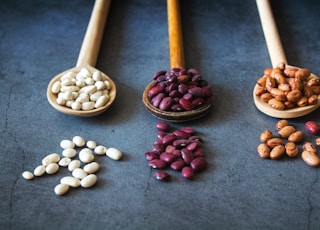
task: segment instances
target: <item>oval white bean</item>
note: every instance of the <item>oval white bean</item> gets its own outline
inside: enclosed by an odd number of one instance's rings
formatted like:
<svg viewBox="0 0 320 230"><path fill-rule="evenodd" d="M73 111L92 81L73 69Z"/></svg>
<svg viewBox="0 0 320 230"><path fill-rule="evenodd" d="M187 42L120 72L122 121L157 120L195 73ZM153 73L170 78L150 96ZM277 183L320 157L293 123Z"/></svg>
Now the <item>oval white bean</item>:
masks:
<svg viewBox="0 0 320 230"><path fill-rule="evenodd" d="M66 176L62 178L61 177L60 183L63 184L67 185L71 187L75 188L80 186L80 181L79 179L72 176Z"/></svg>
<svg viewBox="0 0 320 230"><path fill-rule="evenodd" d="M32 172L28 171L24 171L22 174L22 177L27 180L30 180L34 178L34 176Z"/></svg>
<svg viewBox="0 0 320 230"><path fill-rule="evenodd" d="M86 173L91 174L96 173L99 169L100 167L98 163L96 162L92 162L88 164L86 164L83 168L83 169Z"/></svg>
<svg viewBox="0 0 320 230"><path fill-rule="evenodd" d="M87 148L83 148L79 153L79 157L80 161L81 161L85 163L89 163L93 161L94 160L94 156L91 149Z"/></svg>
<svg viewBox="0 0 320 230"><path fill-rule="evenodd" d="M107 149L105 146L99 145L94 148L94 153L96 153L98 155L102 155L106 153Z"/></svg>
<svg viewBox="0 0 320 230"><path fill-rule="evenodd" d="M93 149L97 146L96 142L94 141L89 140L89 142L88 140L86 144L88 148Z"/></svg>
<svg viewBox="0 0 320 230"><path fill-rule="evenodd" d="M74 110L81 110L82 106L80 102L76 101L71 103L71 108Z"/></svg>
<svg viewBox="0 0 320 230"><path fill-rule="evenodd" d="M75 157L77 153L75 149L73 148L65 148L62 152L62 154L64 157L71 158Z"/></svg>
<svg viewBox="0 0 320 230"><path fill-rule="evenodd" d="M71 158L65 157L61 159L58 163L59 165L63 167L67 167L71 161Z"/></svg>
<svg viewBox="0 0 320 230"><path fill-rule="evenodd" d="M45 169L47 174L56 174L54 173L58 172L59 168L59 165L56 163L49 163L51 164L47 165Z"/></svg>
<svg viewBox="0 0 320 230"><path fill-rule="evenodd" d="M95 105L96 104L92 101L90 101L82 103L82 110L85 110L86 111L94 109Z"/></svg>
<svg viewBox="0 0 320 230"><path fill-rule="evenodd" d="M69 164L68 166L68 170L72 172L74 169L79 168L80 168L81 164L82 163L78 160L72 160Z"/></svg>
<svg viewBox="0 0 320 230"><path fill-rule="evenodd" d="M53 153L48 155L42 159L42 165L46 166L50 164L51 163L57 163L60 159L60 158L59 154L55 153Z"/></svg>
<svg viewBox="0 0 320 230"><path fill-rule="evenodd" d="M120 160L122 156L121 150L120 152L118 149L114 148L108 148L106 152L106 155L110 158L114 160Z"/></svg>
<svg viewBox="0 0 320 230"><path fill-rule="evenodd" d="M52 92L52 93L56 94L60 92L61 85L60 81L56 81L52 86L51 90Z"/></svg>
<svg viewBox="0 0 320 230"><path fill-rule="evenodd" d="M81 182L80 181L82 187L87 188L91 187L96 184L97 180L97 176L94 174L89 174L89 175L82 179Z"/></svg>
<svg viewBox="0 0 320 230"><path fill-rule="evenodd" d="M38 166L34 169L33 175L34 174L36 176L42 176L46 171L46 167L44 165L40 165Z"/></svg>
<svg viewBox="0 0 320 230"><path fill-rule="evenodd" d="M73 141L69 140L62 140L60 143L60 147L64 149L69 148L74 148L75 147L75 143L74 145Z"/></svg>
<svg viewBox="0 0 320 230"><path fill-rule="evenodd" d="M84 178L88 175L84 170L85 169L79 168L75 168L77 169L74 169L72 173L73 177L80 179L80 180Z"/></svg>
<svg viewBox="0 0 320 230"><path fill-rule="evenodd" d="M83 147L85 144L86 143L83 137L79 136L74 136L72 140L75 144L77 147Z"/></svg>
<svg viewBox="0 0 320 230"><path fill-rule="evenodd" d="M54 191L56 195L63 195L68 192L69 188L69 186L65 184L59 184L55 186Z"/></svg>
<svg viewBox="0 0 320 230"><path fill-rule="evenodd" d="M94 106L96 108L100 108L104 106L107 102L109 98L105 95L103 95L99 97L96 102Z"/></svg>

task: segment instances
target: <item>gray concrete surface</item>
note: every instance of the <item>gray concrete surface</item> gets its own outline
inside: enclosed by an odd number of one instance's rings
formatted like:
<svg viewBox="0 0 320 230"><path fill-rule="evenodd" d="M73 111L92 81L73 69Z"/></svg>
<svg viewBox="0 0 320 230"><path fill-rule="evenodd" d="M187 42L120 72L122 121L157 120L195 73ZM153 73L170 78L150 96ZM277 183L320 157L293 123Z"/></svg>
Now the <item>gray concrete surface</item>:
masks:
<svg viewBox="0 0 320 230"><path fill-rule="evenodd" d="M255 108L252 98L252 92L256 79L261 76L264 68L271 66L256 7L255 1L208 1L182 1L181 6L186 64L188 68L195 67L212 84L214 97L213 107L207 115L199 120L171 125L178 128L188 126L198 130L204 141L204 147L209 164L208 169L190 181L183 179L180 174L170 171L173 180L167 184L156 180L143 155L150 149L156 137L155 123L159 120L147 112L141 100L144 88L158 70L169 69L169 56L167 32L166 2L162 0L150 1L137 0L129 1L113 1L96 67L114 79L118 89L116 101L108 111L98 117L80 118L61 114L51 107L46 98L46 89L51 77L75 65L81 44L93 5L92 1L63 1L13 0L0 2L0 83L1 87L0 108L0 170L0 223L1 229L318 229L320 225L320 192L319 169L307 166L299 157L295 159L284 158L278 161L264 160L258 157L256 150L261 132L266 129L273 129L277 119L266 116ZM71 139L75 134L107 146L119 148L125 155L119 163L103 157L96 158L101 165L96 186L91 189L73 189L63 197L57 197L52 190L62 176L69 174L62 168L57 174L26 181L20 175L25 170L33 170L47 153L62 152L59 143L62 139ZM272 3L289 64L308 68L319 75L320 29L320 1L298 1L280 0ZM319 120L320 113L318 109L312 114L298 119L290 119L290 123L303 131L305 120ZM307 136L305 140L313 141L315 137Z"/></svg>

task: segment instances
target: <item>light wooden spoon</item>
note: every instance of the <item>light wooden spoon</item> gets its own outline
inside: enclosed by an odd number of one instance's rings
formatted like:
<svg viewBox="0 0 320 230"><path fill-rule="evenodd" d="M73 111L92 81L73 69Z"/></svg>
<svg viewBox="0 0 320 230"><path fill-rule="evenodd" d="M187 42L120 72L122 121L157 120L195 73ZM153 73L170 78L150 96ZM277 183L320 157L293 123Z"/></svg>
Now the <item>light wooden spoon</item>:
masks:
<svg viewBox="0 0 320 230"><path fill-rule="evenodd" d="M110 83L111 87L109 94L109 100L104 106L99 108L86 111L82 110L74 110L65 106L59 105L56 101L57 95L53 94L51 91L52 86L55 82L60 80L61 76L70 71L75 72L79 72L82 68L86 68L92 72L98 70L94 67L96 63L101 42L106 21L110 6L111 0L96 0L94 5L90 19L83 42L80 51L77 62L76 67L67 70L55 76L50 82L47 89L47 98L49 102L54 108L63 113L76 116L87 117L99 115L109 108L115 99L116 95L116 87L114 83L111 78L107 77L107 79Z"/></svg>
<svg viewBox="0 0 320 230"><path fill-rule="evenodd" d="M257 7L259 12L261 22L268 50L273 67L276 67L278 63L283 62L287 67L287 62L281 42L270 4L268 0L256 0ZM254 102L257 108L262 112L272 117L279 118L294 118L303 116L308 114L312 112L317 109L320 105L320 99L318 95L318 104L312 105L290 109L282 110L276 110L266 103L262 101L259 97L254 94L259 85L256 85L253 91L253 96Z"/></svg>
<svg viewBox="0 0 320 230"><path fill-rule="evenodd" d="M179 4L179 0L167 0L168 25L169 41L170 59L170 63L171 69L176 68L185 69L184 57L183 44L181 22ZM203 105L199 108L189 111L173 112L160 110L152 105L148 97L148 91L156 84L152 81L145 89L143 95L143 102L146 107L151 114L163 120L174 122L181 122L196 119L206 114L211 106L211 98L207 99Z"/></svg>

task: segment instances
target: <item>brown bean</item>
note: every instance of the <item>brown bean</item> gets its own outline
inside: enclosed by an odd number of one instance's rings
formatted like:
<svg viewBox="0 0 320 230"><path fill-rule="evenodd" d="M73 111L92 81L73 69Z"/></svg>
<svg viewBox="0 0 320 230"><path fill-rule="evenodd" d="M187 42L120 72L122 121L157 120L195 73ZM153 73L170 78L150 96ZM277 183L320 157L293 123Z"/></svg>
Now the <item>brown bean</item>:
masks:
<svg viewBox="0 0 320 230"><path fill-rule="evenodd" d="M319 146L320 144L320 138L316 138L315 141L316 141L316 145Z"/></svg>
<svg viewBox="0 0 320 230"><path fill-rule="evenodd" d="M262 132L260 136L260 141L262 142L266 142L273 137L273 135L272 131L268 130L266 130Z"/></svg>
<svg viewBox="0 0 320 230"><path fill-rule="evenodd" d="M295 74L298 69L299 68L295 68L289 67L284 69L284 74L288 77L295 77Z"/></svg>
<svg viewBox="0 0 320 230"><path fill-rule="evenodd" d="M288 125L284 127L278 131L279 136L283 138L287 138L293 133L296 131L296 128L290 125Z"/></svg>
<svg viewBox="0 0 320 230"><path fill-rule="evenodd" d="M279 130L288 125L288 121L284 119L280 120L276 123L276 129Z"/></svg>
<svg viewBox="0 0 320 230"><path fill-rule="evenodd" d="M297 104L300 108L301 107L308 105L308 98L305 96L304 96L298 100Z"/></svg>
<svg viewBox="0 0 320 230"><path fill-rule="evenodd" d="M257 84L261 87L265 88L266 84L266 77L264 74L264 76L260 78L257 80Z"/></svg>
<svg viewBox="0 0 320 230"><path fill-rule="evenodd" d="M309 166L316 167L320 165L320 160L319 156L315 153L316 152L310 151L305 150L303 151L301 156L305 163L309 165Z"/></svg>
<svg viewBox="0 0 320 230"><path fill-rule="evenodd" d="M304 149L302 150L317 152L316 147L310 142L305 142L302 147Z"/></svg>
<svg viewBox="0 0 320 230"><path fill-rule="evenodd" d="M299 152L298 146L293 142L287 142L286 146L285 144L286 154L290 157L297 157Z"/></svg>
<svg viewBox="0 0 320 230"><path fill-rule="evenodd" d="M288 141L290 141L296 143L297 143L303 140L304 136L304 133L303 132L299 130L300 131L297 131L293 133L288 137Z"/></svg>
<svg viewBox="0 0 320 230"><path fill-rule="evenodd" d="M259 145L258 144L257 151L260 157L266 159L270 157L270 151L271 151L269 147L264 143L263 143Z"/></svg>
<svg viewBox="0 0 320 230"><path fill-rule="evenodd" d="M267 146L270 146L268 147L273 148L279 145L284 145L284 141L282 139L275 137L274 137L270 139L266 142Z"/></svg>
<svg viewBox="0 0 320 230"><path fill-rule="evenodd" d="M261 94L260 98L263 102L268 103L269 100L273 98L273 96L269 93L264 93L262 94Z"/></svg>
<svg viewBox="0 0 320 230"><path fill-rule="evenodd" d="M270 158L273 159L279 159L283 156L285 152L285 148L284 145L278 145L274 147L270 152Z"/></svg>
<svg viewBox="0 0 320 230"><path fill-rule="evenodd" d="M288 91L287 97L286 95L288 101L294 102L298 102L302 97L303 96L301 91L299 90L293 90L289 92Z"/></svg>
<svg viewBox="0 0 320 230"><path fill-rule="evenodd" d="M271 98L268 102L269 105L275 109L280 110L284 110L285 108L284 102L283 104L281 101L280 101L274 98L272 100Z"/></svg>

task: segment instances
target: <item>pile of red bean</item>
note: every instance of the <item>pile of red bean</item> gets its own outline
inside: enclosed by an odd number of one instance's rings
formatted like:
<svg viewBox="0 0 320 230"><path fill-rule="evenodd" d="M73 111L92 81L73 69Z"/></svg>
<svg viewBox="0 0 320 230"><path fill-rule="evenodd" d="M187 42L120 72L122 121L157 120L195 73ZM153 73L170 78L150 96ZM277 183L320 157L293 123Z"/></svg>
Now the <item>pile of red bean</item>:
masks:
<svg viewBox="0 0 320 230"><path fill-rule="evenodd" d="M204 151L201 147L203 142L201 138L197 136L195 130L192 128L186 127L172 131L170 125L164 122L160 121L156 123L156 127L158 131L158 139L154 142L152 147L152 151L146 152L145 156L148 161L149 166L155 169L159 169L160 171L155 172L154 176L159 180L164 181L170 180L170 175L164 169L170 168L176 171L181 171L182 176L187 179L192 179L195 173L205 170L207 166L207 161L205 158Z"/></svg>
<svg viewBox="0 0 320 230"><path fill-rule="evenodd" d="M212 94L211 87L206 80L203 79L196 69L183 70L179 68L173 68L169 71L162 70L156 73L153 78L155 84L148 92L148 97L153 106L163 111L174 111L172 112L188 111L196 109L202 106L208 98L211 98Z"/></svg>

